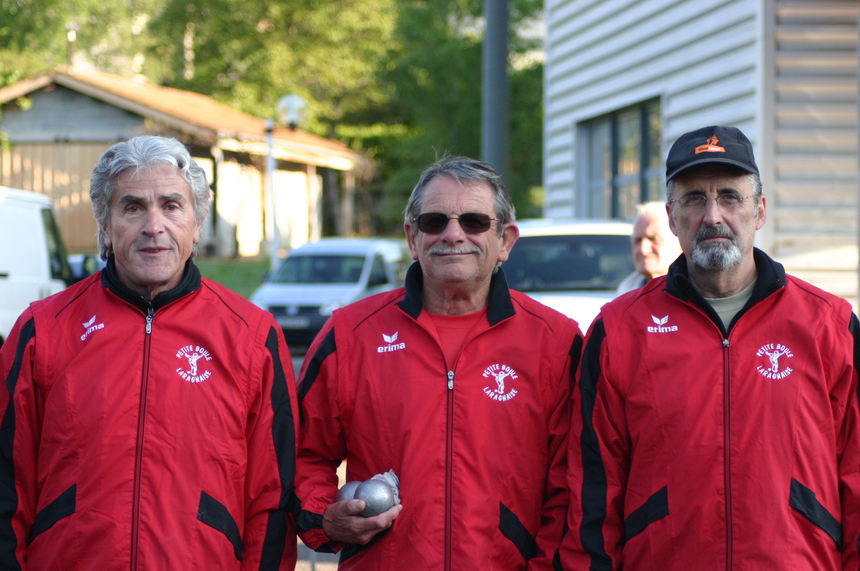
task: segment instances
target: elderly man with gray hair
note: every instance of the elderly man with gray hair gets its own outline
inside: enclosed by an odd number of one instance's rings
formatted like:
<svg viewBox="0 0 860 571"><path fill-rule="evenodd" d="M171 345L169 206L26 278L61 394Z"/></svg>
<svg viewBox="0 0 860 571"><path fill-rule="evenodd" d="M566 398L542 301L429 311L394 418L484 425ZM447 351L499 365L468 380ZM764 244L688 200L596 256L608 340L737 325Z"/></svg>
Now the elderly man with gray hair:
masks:
<svg viewBox="0 0 860 571"><path fill-rule="evenodd" d="M108 571L179 569L235 570L292 569L297 558L291 507L297 431L297 402L289 350L273 317L231 291L203 277L191 259L209 209L210 193L203 171L180 142L163 136L141 136L115 145L105 152L93 172L90 192L98 227L98 243L107 268L64 291L31 305L18 320L0 354L2 432L0 438L0 568L6 570L70 569Z"/></svg>
<svg viewBox="0 0 860 571"><path fill-rule="evenodd" d="M768 206L750 141L737 127L707 126L682 135L669 150L666 167L667 209L671 228L684 250L665 275L604 305L588 334L573 400L568 479L571 495L568 528L559 554L560 570L682 571L705 569L746 570L840 571L860 568L860 403L858 399L858 361L860 357L860 323L848 302L786 273L783 266L754 245L756 232L765 224Z"/></svg>
<svg viewBox="0 0 860 571"><path fill-rule="evenodd" d="M617 289L618 296L643 286L652 279L666 274L670 265L681 253L680 244L672 232L670 226L664 203L655 201L637 205L633 231L631 235L631 246L635 270L620 283Z"/></svg>
<svg viewBox="0 0 860 571"><path fill-rule="evenodd" d="M405 287L336 310L311 347L300 375L302 426L296 491L302 505L298 521L305 543L318 550L341 551L341 569L399 570L549 569L562 532L568 500L564 481L566 440L569 428L568 395L582 339L576 322L509 288L501 265L518 237L512 203L500 176L489 165L473 159L452 156L430 166L419 179L406 206L404 229L415 262L408 271ZM401 504L375 515L364 512L369 502L361 497L338 497L336 469L345 458L348 481L364 481L392 470L398 478Z"/></svg>

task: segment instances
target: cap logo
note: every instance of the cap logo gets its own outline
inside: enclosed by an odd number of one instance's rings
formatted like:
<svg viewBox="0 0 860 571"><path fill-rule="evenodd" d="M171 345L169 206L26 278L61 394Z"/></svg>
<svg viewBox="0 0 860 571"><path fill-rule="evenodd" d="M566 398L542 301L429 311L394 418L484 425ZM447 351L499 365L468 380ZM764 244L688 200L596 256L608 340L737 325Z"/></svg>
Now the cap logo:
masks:
<svg viewBox="0 0 860 571"><path fill-rule="evenodd" d="M724 153L726 152L725 148L717 145L719 139L714 135L708 139L706 145L701 145L695 148L695 154L699 154L705 152L720 152Z"/></svg>

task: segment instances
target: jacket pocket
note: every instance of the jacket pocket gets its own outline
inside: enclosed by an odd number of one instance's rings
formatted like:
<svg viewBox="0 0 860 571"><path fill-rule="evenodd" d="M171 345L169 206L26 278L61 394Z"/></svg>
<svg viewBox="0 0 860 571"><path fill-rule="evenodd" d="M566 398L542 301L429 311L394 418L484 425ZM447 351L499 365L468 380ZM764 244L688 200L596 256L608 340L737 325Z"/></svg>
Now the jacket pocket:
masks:
<svg viewBox="0 0 860 571"><path fill-rule="evenodd" d="M842 548L841 527L840 522L818 501L814 491L792 478L790 492L789 505L814 525L822 530L832 538L837 548L841 553Z"/></svg>
<svg viewBox="0 0 860 571"><path fill-rule="evenodd" d="M665 486L648 498L644 504L629 514L624 522L625 542L645 530L646 527L657 520L669 515L668 500L668 488Z"/></svg>
<svg viewBox="0 0 860 571"><path fill-rule="evenodd" d="M238 526L236 522L225 506L214 498L205 492L201 492L201 496L198 513L198 519L202 522L223 533L232 544L234 549L235 556L237 560L241 561L242 557L242 541Z"/></svg>
<svg viewBox="0 0 860 571"><path fill-rule="evenodd" d="M30 531L27 542L28 546L37 536L51 527L58 521L74 513L76 509L76 484L70 487L54 500L37 513Z"/></svg>
<svg viewBox="0 0 860 571"><path fill-rule="evenodd" d="M500 502L500 510L499 529L502 534L514 544L526 561L534 558L537 554L537 547L535 538L522 523L513 511Z"/></svg>

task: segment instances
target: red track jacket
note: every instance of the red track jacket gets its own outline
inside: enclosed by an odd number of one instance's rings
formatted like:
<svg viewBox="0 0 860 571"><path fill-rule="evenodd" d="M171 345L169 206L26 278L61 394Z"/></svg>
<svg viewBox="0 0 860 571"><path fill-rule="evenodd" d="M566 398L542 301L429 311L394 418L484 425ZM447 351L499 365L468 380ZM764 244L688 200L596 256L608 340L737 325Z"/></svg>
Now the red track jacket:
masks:
<svg viewBox="0 0 860 571"><path fill-rule="evenodd" d="M560 558L566 570L682 571L699 570L761 571L766 570L816 571L857 570L860 533L860 417L857 370L860 353L860 327L847 302L786 274L781 266L756 249L758 276L751 298L726 331L716 314L688 281L684 256L675 261L666 278L659 278L605 306L588 335L573 405L570 463L571 511Z"/></svg>
<svg viewBox="0 0 860 571"><path fill-rule="evenodd" d="M335 499L337 488L336 468L345 457L348 480L363 480L393 468L400 479L403 510L392 527L368 546L347 545L341 552L341 569L404 570L548 569L561 537L568 500L564 481L571 373L579 358L582 337L575 322L519 293L509 290L502 271L493 277L486 321L472 331L455 363L446 365L433 323L420 304L422 270L417 263L410 268L405 288L366 299L336 311L313 345L304 366L299 387L303 420L297 475L297 494L302 503L298 526L308 531L302 537L312 548L337 548L322 531L322 513Z"/></svg>
<svg viewBox="0 0 860 571"><path fill-rule="evenodd" d="M202 277L189 261L182 284L155 297L151 304L119 282L111 261L106 270L58 294L29 306L0 351L0 373L5 384L0 393L0 569L92 571L292 569L296 558L294 533L287 518L293 483L297 424L297 402L289 352L274 318L228 290Z"/></svg>

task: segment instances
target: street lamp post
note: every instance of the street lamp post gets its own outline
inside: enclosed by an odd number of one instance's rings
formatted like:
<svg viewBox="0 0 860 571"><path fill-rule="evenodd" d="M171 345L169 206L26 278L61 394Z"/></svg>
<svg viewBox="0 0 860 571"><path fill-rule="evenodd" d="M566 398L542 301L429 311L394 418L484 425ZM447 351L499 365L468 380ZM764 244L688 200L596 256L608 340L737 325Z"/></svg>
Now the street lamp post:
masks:
<svg viewBox="0 0 860 571"><path fill-rule="evenodd" d="M270 212L268 228L271 232L270 247L270 271L275 272L279 258L279 232L276 215L276 204L274 180L275 162L273 151L273 140L274 120L270 118L266 120L266 136L268 149L266 163L266 181Z"/></svg>
<svg viewBox="0 0 860 571"><path fill-rule="evenodd" d="M271 232L270 253L271 271L275 271L279 259L280 243L280 234L277 220L276 189L274 184L275 168L274 147L273 134L275 123L270 117L266 122L267 155L266 164L266 184L270 213L267 229ZM280 98L277 104L276 109L280 123L287 126L294 131L304 120L307 108L307 104L303 98L293 93Z"/></svg>

